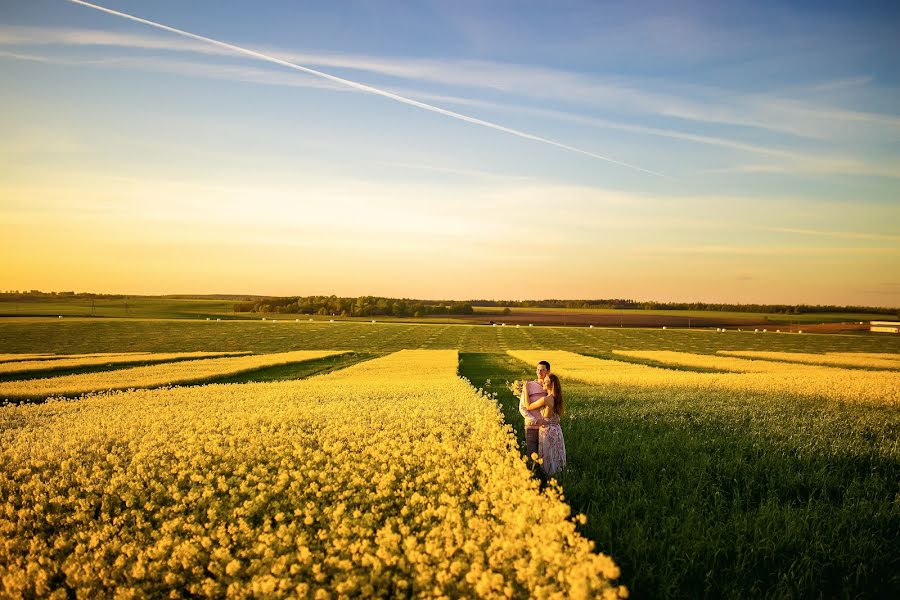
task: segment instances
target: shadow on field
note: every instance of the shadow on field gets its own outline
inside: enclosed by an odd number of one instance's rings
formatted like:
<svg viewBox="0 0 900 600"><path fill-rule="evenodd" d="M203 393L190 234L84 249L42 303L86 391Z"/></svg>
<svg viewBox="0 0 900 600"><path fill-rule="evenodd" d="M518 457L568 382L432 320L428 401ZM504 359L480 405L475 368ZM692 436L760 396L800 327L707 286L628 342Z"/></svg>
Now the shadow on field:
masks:
<svg viewBox="0 0 900 600"><path fill-rule="evenodd" d="M358 363L370 360L384 355L384 353L350 352L302 362L279 365L212 379L193 385L205 385L215 383L235 383L266 382L303 379L323 374L348 367Z"/></svg>
<svg viewBox="0 0 900 600"><path fill-rule="evenodd" d="M607 360L612 360L620 362L640 365L669 370L708 373L721 373L725 374L739 372L734 370L719 369L708 367L703 367L683 365L677 365L654 360L611 353L582 353L586 356ZM711 355L719 357L719 355Z"/></svg>
<svg viewBox="0 0 900 600"><path fill-rule="evenodd" d="M206 379L198 382L189 382L173 385L179 387L192 387L213 384L236 383L267 382L304 379L342 369L384 355L384 353L366 353L348 352L339 355L335 355L313 360L285 364L262 368L230 375ZM47 396L21 397L5 400L11 404L37 404L47 401ZM53 394L53 398L77 399L92 393L79 393L77 394ZM168 384L163 386L149 386L142 389L153 389L159 387L170 387Z"/></svg>
<svg viewBox="0 0 900 600"><path fill-rule="evenodd" d="M53 377L120 370L140 367L160 365L209 358L224 358L241 356L242 352L218 356L202 357L190 357L122 363L111 362L64 368L54 368L51 364L44 368L38 368L10 373L0 373L0 382L13 381L29 379L44 379Z"/></svg>
<svg viewBox="0 0 900 600"><path fill-rule="evenodd" d="M596 386L562 380L568 411L562 422L570 465L558 478L574 511L586 514L589 522L579 529L622 567L622 580L636 598L715 597L817 597L821 596L896 597L900 594L900 505L900 462L895 441L900 438L900 416L895 408L864 406L813 399L758 394L729 397L725 393L674 388L648 389L618 386ZM516 399L504 383L530 375L533 367L503 354L462 354L460 372L477 386L497 393L505 418L515 428L521 444L523 432Z"/></svg>

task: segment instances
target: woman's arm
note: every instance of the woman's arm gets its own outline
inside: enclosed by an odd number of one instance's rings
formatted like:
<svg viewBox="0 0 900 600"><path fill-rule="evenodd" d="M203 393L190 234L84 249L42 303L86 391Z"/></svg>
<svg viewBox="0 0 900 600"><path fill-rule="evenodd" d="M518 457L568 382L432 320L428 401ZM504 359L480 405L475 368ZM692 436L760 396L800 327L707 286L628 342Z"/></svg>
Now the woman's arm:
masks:
<svg viewBox="0 0 900 600"><path fill-rule="evenodd" d="M546 397L543 397L532 403L525 403L525 410L533 410L544 407L546 405L545 400Z"/></svg>
<svg viewBox="0 0 900 600"><path fill-rule="evenodd" d="M553 407L555 403L555 397L553 393L548 393L547 395L541 398L534 403L525 406L527 410L532 410L546 406Z"/></svg>

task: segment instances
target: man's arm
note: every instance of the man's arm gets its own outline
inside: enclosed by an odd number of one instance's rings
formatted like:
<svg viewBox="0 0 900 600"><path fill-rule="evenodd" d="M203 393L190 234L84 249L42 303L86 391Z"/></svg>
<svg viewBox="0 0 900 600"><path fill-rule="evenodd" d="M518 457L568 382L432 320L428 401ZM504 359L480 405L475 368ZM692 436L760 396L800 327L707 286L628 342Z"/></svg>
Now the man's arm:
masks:
<svg viewBox="0 0 900 600"><path fill-rule="evenodd" d="M527 388L528 381L522 383L522 391L519 398L519 411L522 417L526 419L526 424L530 417L528 413L526 408L528 395Z"/></svg>
<svg viewBox="0 0 900 600"><path fill-rule="evenodd" d="M543 406L543 398L534 403L533 405L529 403L528 384L530 382L525 382L522 389L519 400L519 411L525 420L525 426L530 427L542 425L546 422L542 416L529 412L530 410Z"/></svg>

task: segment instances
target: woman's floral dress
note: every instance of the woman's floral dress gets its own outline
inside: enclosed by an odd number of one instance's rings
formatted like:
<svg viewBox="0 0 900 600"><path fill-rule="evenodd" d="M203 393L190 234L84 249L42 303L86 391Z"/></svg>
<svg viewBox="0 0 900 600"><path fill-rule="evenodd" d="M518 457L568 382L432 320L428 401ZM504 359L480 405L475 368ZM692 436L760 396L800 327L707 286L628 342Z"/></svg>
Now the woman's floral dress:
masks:
<svg viewBox="0 0 900 600"><path fill-rule="evenodd" d="M539 436L539 458L543 459L541 466L546 475L553 475L566 465L566 453L563 435L560 424L559 416L553 413L552 409L545 406L544 410L546 423L540 427Z"/></svg>

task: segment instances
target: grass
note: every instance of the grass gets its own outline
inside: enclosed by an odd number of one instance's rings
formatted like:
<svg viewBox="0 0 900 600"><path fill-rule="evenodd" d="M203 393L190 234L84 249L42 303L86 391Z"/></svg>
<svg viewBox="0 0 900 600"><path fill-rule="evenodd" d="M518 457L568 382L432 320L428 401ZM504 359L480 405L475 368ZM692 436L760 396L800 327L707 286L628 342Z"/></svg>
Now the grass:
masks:
<svg viewBox="0 0 900 600"><path fill-rule="evenodd" d="M458 349L462 352L502 352L508 349L558 349L590 354L602 354L617 350L670 350L711 354L719 350L749 350L799 352L900 352L900 336L889 334L838 335L832 334L784 334L705 330L562 327L496 327L477 325L286 321L273 323L269 321L219 321L124 319L82 319L28 318L24 319L0 319L0 352L47 352L66 353L148 351L229 351L280 352L300 348L312 350L342 348L363 352L390 352L407 348Z"/></svg>
<svg viewBox="0 0 900 600"><path fill-rule="evenodd" d="M360 353L353 352L349 353L296 363L280 365L208 380L199 385L205 385L213 383L233 383L266 382L302 379L323 374L382 356L382 353Z"/></svg>
<svg viewBox="0 0 900 600"><path fill-rule="evenodd" d="M264 318L289 319L300 318L308 320L309 315L266 313L236 313L232 311L237 301L216 299L195 299L152 297L134 297L126 299L47 298L18 301L0 299L0 317L47 316L176 319L225 319L258 320ZM897 320L897 316L865 313L829 313L792 315L776 313L756 313L725 311L698 311L619 309L583 309L511 307L512 313L575 314L663 316L668 317L768 320L774 324L869 321L874 320ZM354 318L359 321L384 320L395 322L428 322L438 319L442 322L466 322L449 315L422 319L379 316ZM474 307L475 315L502 316L503 307ZM338 317L315 315L314 320L327 320Z"/></svg>
<svg viewBox="0 0 900 600"><path fill-rule="evenodd" d="M732 371L707 367L680 365L671 364L650 359L641 358L610 353L581 353L586 356L590 356L606 360L615 360L626 363L637 364L663 369L686 371L705 373L728 373Z"/></svg>
<svg viewBox="0 0 900 600"><path fill-rule="evenodd" d="M520 313L572 314L666 316L668 317L734 319L761 320L765 319L774 323L811 323L869 321L873 320L888 321L897 321L897 314L861 313L815 313L793 314L726 311L684 310L668 310L658 309L654 310L630 309L585 308L509 307L513 315ZM504 307L486 306L476 306L473 311L478 314L502 316Z"/></svg>
<svg viewBox="0 0 900 600"><path fill-rule="evenodd" d="M39 360L47 364L31 369L4 373L0 372L0 382L28 379L37 379L62 376L124 369L194 360L205 358L217 358L212 356L190 356L166 358L162 360L154 359L152 355L148 355L146 360L128 362L118 361L113 358L106 362L65 367L53 364L66 359L60 356L47 360ZM222 355L217 357L237 356L238 354Z"/></svg>
<svg viewBox="0 0 900 600"><path fill-rule="evenodd" d="M237 383L260 382L302 379L340 369L383 355L383 353L362 353L351 352L308 361L272 366L206 380L201 383L188 385L204 385L212 383ZM0 375L0 382L43 378L88 373L119 370L128 368L157 365L191 359L175 359L164 361L152 361L122 364L99 364L55 370L34 370Z"/></svg>
<svg viewBox="0 0 900 600"><path fill-rule="evenodd" d="M176 359L162 361L146 361L127 363L109 363L79 366L61 369L51 368L38 369L9 373L0 373L0 382L13 381L29 379L40 379L52 377L57 377L87 373L91 373L120 370L124 369L163 364L188 360L193 360L190 358Z"/></svg>
<svg viewBox="0 0 900 600"><path fill-rule="evenodd" d="M622 580L637 598L711 597L818 597L823 596L896 597L900 590L900 446L900 417L895 409L760 394L735 397L693 389L648 390L616 386L593 386L564 380L568 412L562 421L570 465L558 478L573 509L589 516L583 533L597 542L599 550L611 554L623 570ZM476 385L497 394L505 417L524 439L516 400L504 383L531 373L533 367L502 354L462 354L460 372Z"/></svg>
<svg viewBox="0 0 900 600"><path fill-rule="evenodd" d="M196 318L236 317L233 311L234 301L206 299L179 299L155 297L122 299L98 299L94 300L82 298L58 299L35 299L24 301L0 300L0 316L69 316L131 318Z"/></svg>

